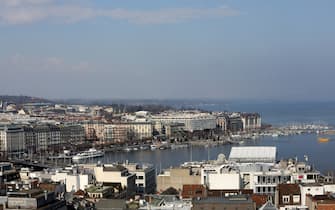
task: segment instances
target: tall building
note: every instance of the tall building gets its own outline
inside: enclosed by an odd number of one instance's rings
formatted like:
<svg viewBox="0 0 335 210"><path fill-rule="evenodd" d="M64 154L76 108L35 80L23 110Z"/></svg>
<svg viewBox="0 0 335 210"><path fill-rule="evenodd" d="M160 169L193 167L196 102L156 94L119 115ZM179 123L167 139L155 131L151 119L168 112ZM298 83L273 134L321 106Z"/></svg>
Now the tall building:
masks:
<svg viewBox="0 0 335 210"><path fill-rule="evenodd" d="M67 124L63 125L60 125L59 128L60 128L61 142L62 145L65 145L69 143L79 143L84 141L85 139L85 130L83 126L81 125L72 124L68 125Z"/></svg>
<svg viewBox="0 0 335 210"><path fill-rule="evenodd" d="M242 122L241 117L239 113L234 113L230 115L228 119L227 129L231 132L234 133L243 131L243 120Z"/></svg>
<svg viewBox="0 0 335 210"><path fill-rule="evenodd" d="M26 147L25 142L25 136L23 127L19 125L14 125L10 124L12 125L1 125L0 128L0 151L10 153L21 152L25 151Z"/></svg>
<svg viewBox="0 0 335 210"><path fill-rule="evenodd" d="M261 127L261 118L259 114L257 113L243 113L241 114L241 118L243 125L243 130L246 131L260 129Z"/></svg>
<svg viewBox="0 0 335 210"><path fill-rule="evenodd" d="M58 126L49 124L44 124L46 125L38 125L34 126L34 131L36 139L37 145L37 150L42 151L44 151L50 149L55 150L53 149L58 149L61 145L60 129Z"/></svg>
<svg viewBox="0 0 335 210"><path fill-rule="evenodd" d="M104 132L104 138L103 138L105 143L123 143L127 141L140 140L151 138L153 133L153 127L152 123L148 122L123 122L121 123L111 124L105 125Z"/></svg>
<svg viewBox="0 0 335 210"><path fill-rule="evenodd" d="M217 126L218 129L223 132L227 131L228 119L228 115L224 114L220 114L222 115L218 115L216 120Z"/></svg>
<svg viewBox="0 0 335 210"><path fill-rule="evenodd" d="M34 130L32 126L24 126L25 142L27 151L29 155L30 155L34 154L37 150L37 138L36 138Z"/></svg>
<svg viewBox="0 0 335 210"><path fill-rule="evenodd" d="M86 139L91 140L102 140L104 137L104 126L105 126L103 122L99 121L86 121L81 125L84 127L85 131Z"/></svg>
<svg viewBox="0 0 335 210"><path fill-rule="evenodd" d="M128 139L128 130L127 125L123 124L107 124L109 125L105 125L104 134L104 143L125 143Z"/></svg>

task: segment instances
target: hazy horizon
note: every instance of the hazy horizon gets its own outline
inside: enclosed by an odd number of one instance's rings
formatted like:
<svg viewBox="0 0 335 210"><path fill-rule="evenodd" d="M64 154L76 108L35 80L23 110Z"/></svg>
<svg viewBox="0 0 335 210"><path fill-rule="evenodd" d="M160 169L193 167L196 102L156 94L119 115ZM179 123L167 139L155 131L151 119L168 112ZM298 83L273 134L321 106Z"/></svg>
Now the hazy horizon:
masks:
<svg viewBox="0 0 335 210"><path fill-rule="evenodd" d="M95 102L110 103L136 103L150 104L151 103L160 104L164 105L164 103L182 103L215 104L234 103L251 104L255 105L256 104L276 104L274 103L281 104L300 104L304 103L311 104L315 103L316 104L330 104L335 103L335 99L323 100L294 100L272 99L256 99L240 98L236 99L232 98L176 98L115 98L111 97L99 98L90 97L74 98L68 97L70 98L56 98L40 96L26 95L16 95L0 94L0 96L28 97L44 99L49 101L58 103L63 101L68 103L69 102L86 102L91 103Z"/></svg>
<svg viewBox="0 0 335 210"><path fill-rule="evenodd" d="M284 1L274 1L258 0L253 1L233 0L146 0L140 1L120 0L1 0L0 5L0 95L28 95L50 99L119 100L132 99L167 100L171 99L190 100L237 100L316 101L324 102L334 101L335 53L335 30L333 26L335 2L330 0L320 1L310 0Z"/></svg>

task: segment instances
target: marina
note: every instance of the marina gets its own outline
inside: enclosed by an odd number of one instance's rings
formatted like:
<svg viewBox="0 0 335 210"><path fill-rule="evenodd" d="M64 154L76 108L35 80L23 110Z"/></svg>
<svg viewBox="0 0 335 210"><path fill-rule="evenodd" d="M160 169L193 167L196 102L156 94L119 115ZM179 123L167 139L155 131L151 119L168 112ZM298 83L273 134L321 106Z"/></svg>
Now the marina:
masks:
<svg viewBox="0 0 335 210"><path fill-rule="evenodd" d="M162 150L157 148L153 150L149 149L126 152L122 151L107 151L103 157L85 159L85 163L95 163L99 162L106 163L131 161L129 162L145 162L153 164L158 170L177 166L184 162L193 161L201 161L210 159L214 159L221 153L229 157L229 152L232 146L276 146L278 149L278 159L284 159L290 157L295 157L303 161L307 155L309 162L322 172L333 171L332 159L335 159L335 155L333 151L335 145L335 141L330 141L326 144L319 143L317 134L304 134L302 135L280 136L278 138L274 138L271 136L266 136L255 139L245 139L242 143L238 144L183 144L171 146L171 149Z"/></svg>

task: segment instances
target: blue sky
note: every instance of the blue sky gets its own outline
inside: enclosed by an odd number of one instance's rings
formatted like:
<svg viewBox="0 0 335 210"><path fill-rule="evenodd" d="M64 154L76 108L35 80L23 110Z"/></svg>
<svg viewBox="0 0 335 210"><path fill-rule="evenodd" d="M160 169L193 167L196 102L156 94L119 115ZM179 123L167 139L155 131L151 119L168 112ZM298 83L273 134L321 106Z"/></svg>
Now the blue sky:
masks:
<svg viewBox="0 0 335 210"><path fill-rule="evenodd" d="M197 98L244 99L309 100L333 100L335 85L335 29L334 25L335 15L335 2L331 0L314 1L308 0L282 0L278 1L260 0L249 1L243 0L77 0L0 0L0 94L19 94L55 98Z"/></svg>

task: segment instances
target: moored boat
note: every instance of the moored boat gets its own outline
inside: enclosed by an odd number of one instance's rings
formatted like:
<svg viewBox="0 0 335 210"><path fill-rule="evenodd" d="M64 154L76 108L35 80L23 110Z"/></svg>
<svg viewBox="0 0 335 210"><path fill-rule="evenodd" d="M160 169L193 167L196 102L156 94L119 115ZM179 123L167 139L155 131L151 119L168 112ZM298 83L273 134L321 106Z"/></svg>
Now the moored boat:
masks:
<svg viewBox="0 0 335 210"><path fill-rule="evenodd" d="M325 143L329 141L329 138L321 137L319 137L318 140L320 143Z"/></svg>
<svg viewBox="0 0 335 210"><path fill-rule="evenodd" d="M158 147L159 146L155 144L151 144L150 147L151 150L156 150Z"/></svg>
<svg viewBox="0 0 335 210"><path fill-rule="evenodd" d="M79 153L72 157L73 162L74 161L77 161L85 159L93 158L97 157L101 157L104 156L104 152L99 150L96 150L95 148L91 148L87 151L86 151Z"/></svg>

